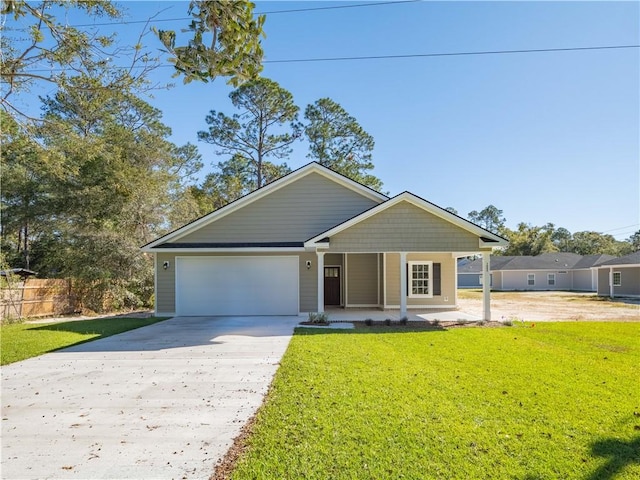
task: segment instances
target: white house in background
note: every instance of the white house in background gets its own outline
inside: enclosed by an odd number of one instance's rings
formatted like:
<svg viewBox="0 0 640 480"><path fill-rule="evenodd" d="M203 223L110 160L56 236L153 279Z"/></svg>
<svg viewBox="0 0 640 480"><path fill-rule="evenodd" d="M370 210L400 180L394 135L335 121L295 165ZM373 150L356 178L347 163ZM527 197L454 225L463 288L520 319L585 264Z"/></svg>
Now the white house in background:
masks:
<svg viewBox="0 0 640 480"><path fill-rule="evenodd" d="M615 297L623 296L626 297L640 297L640 251L622 257L613 259L600 264L597 269L598 271L598 295L604 296Z"/></svg>
<svg viewBox="0 0 640 480"><path fill-rule="evenodd" d="M599 284L598 266L616 257L608 255L590 255L584 256L572 253L562 252L547 253L536 256L491 256L490 262L491 286L494 290L508 291L525 290L558 290L596 292ZM480 278L481 268L481 261L475 260L458 267L458 288L482 288L482 282Z"/></svg>

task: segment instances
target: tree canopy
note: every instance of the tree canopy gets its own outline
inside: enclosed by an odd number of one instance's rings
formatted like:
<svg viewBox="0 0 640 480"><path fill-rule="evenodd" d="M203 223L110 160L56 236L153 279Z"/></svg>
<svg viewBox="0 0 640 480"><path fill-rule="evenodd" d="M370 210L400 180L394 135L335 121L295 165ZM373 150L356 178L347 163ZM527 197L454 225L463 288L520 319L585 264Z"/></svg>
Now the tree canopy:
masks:
<svg viewBox="0 0 640 480"><path fill-rule="evenodd" d="M170 62L174 64L177 76L182 75L185 84L195 80L207 82L212 81L219 76L228 77L228 83L237 86L246 81L256 79L262 69L263 52L259 39L264 36L263 25L266 17L262 15L255 17L253 13L254 6L252 2L243 0L225 1L194 0L189 3L188 14L193 18L184 31L189 33L190 37L186 45L176 46L177 34L172 30L154 30L170 55Z"/></svg>
<svg viewBox="0 0 640 480"><path fill-rule="evenodd" d="M305 133L309 143L309 152L308 157L358 182L368 186L378 191L382 188L382 181L368 172L375 167L372 161L372 153L375 143L373 137L362 128L355 118L348 114L346 110L336 102L329 98L322 98L305 108L305 118L308 122L305 126Z"/></svg>
<svg viewBox="0 0 640 480"><path fill-rule="evenodd" d="M291 144L300 138L302 126L298 121L298 108L294 103L292 94L271 79L261 78L244 84L229 94L232 104L240 111L230 116L212 109L206 119L209 130L198 132L198 138L217 147L216 153L220 155L228 155L236 157L236 163L242 159L243 164L242 171L252 183L246 188L261 188L269 178L269 170L273 169L270 159L278 160L287 158L291 151Z"/></svg>

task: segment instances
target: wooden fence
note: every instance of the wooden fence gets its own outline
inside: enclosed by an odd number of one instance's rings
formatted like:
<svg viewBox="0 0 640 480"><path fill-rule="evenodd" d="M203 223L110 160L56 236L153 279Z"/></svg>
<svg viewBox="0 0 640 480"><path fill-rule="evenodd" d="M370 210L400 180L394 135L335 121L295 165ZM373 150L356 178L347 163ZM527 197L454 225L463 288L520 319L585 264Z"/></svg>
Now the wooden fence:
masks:
<svg viewBox="0 0 640 480"><path fill-rule="evenodd" d="M0 288L0 319L32 317L68 314L74 312L76 300L71 287L71 281L67 279L27 279L23 282L18 282Z"/></svg>

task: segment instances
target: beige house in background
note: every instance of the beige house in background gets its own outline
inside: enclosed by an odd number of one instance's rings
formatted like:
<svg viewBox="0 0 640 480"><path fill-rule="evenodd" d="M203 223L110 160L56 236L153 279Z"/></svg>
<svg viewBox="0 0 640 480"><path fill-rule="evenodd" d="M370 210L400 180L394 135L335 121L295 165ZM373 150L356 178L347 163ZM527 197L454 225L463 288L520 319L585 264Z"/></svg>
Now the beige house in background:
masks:
<svg viewBox="0 0 640 480"><path fill-rule="evenodd" d="M333 308L355 308L397 309L404 315L408 309L455 309L457 305L457 258L482 253L487 259L484 271L488 279L488 255L493 248L508 245L506 240L407 191L390 198L316 163L311 163L209 214L142 247L143 251L155 255L155 313L160 316L249 315L297 315L307 312L320 312ZM484 318L490 319L489 287L484 289Z"/></svg>

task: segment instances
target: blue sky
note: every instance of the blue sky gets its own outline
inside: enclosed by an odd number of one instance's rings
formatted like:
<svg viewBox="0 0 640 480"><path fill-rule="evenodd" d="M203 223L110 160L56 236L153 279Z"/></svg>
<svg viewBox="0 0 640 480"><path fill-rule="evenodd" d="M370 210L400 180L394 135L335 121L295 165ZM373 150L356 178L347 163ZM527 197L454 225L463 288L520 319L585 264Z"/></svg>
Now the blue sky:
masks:
<svg viewBox="0 0 640 480"><path fill-rule="evenodd" d="M640 227L640 48L629 49L312 62L268 63L275 60L607 46L640 44L640 3L632 2L434 2L428 1L267 14L264 76L272 79L291 92L300 109L324 96L340 103L375 139L374 172L384 183L384 190L392 195L408 190L443 207L453 207L463 216L492 204L503 210L510 229L520 222L542 225L550 222L574 232L589 230L609 233L623 240ZM197 142L197 131L206 129L205 117L210 109L234 114L227 96L232 89L221 78L210 84L182 84L180 79L171 80L171 68L157 70L157 80L176 82L174 89L155 92L151 103L163 111L165 123L172 128L174 143L197 143L207 166L224 159L215 156L213 146ZM155 24L162 29L181 29L187 21L156 22L162 19L185 18L188 2L121 2L131 20L143 20L159 12ZM359 4L356 2L256 2L256 12ZM307 145L300 141L287 163L294 169L307 163ZM114 27L123 41L140 31L142 24ZM161 46L150 34L145 37L150 50Z"/></svg>

